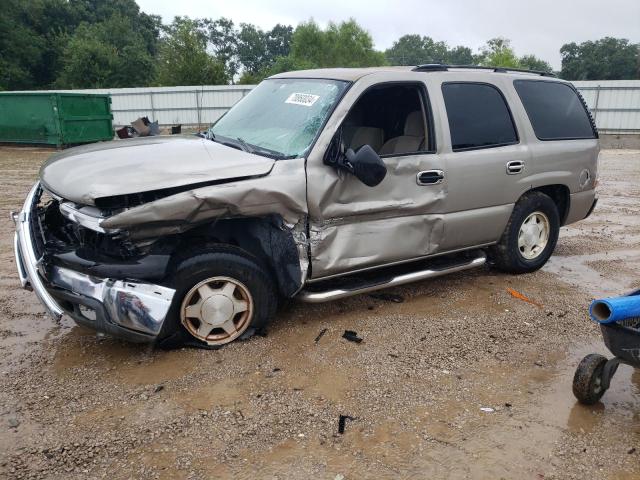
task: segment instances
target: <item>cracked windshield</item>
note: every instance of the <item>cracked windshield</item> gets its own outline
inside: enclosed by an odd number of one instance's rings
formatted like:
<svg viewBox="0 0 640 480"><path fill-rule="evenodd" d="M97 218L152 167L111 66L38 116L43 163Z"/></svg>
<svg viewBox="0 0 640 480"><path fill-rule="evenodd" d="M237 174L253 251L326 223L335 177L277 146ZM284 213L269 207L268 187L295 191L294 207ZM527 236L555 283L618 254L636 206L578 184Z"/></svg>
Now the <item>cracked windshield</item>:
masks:
<svg viewBox="0 0 640 480"><path fill-rule="evenodd" d="M272 155L281 158L293 158L305 156L326 119L347 87L347 82L328 80L298 79L272 79L263 82L258 86L208 130L213 139L222 143L229 140L250 146L255 153Z"/></svg>

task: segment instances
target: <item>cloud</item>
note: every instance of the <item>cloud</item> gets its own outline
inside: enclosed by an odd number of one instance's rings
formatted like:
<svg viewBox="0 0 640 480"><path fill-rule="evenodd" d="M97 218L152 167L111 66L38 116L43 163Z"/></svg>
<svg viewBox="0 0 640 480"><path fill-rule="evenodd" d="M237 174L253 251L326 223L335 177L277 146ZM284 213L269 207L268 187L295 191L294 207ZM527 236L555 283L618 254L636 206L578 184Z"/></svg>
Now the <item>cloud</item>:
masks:
<svg viewBox="0 0 640 480"><path fill-rule="evenodd" d="M636 0L582 0L578 2L571 0L486 0L481 2L472 0L460 0L445 2L433 0L398 0L391 2L371 0L327 0L320 2L302 2L298 0L267 1L251 0L223 1L219 0L137 0L142 10L148 13L161 15L166 23L176 15L216 18L222 16L230 18L237 24L243 22L255 24L266 30L278 23L296 25L311 18L324 26L330 21L340 21L353 18L370 32L378 49L386 49L401 35L413 33L430 36L436 40L443 40L452 46L463 45L476 49L483 45L488 39L499 36L510 38L517 55L533 54L550 62L558 70L560 66L559 48L566 42L593 40L607 36L627 38L640 43L640 1Z"/></svg>

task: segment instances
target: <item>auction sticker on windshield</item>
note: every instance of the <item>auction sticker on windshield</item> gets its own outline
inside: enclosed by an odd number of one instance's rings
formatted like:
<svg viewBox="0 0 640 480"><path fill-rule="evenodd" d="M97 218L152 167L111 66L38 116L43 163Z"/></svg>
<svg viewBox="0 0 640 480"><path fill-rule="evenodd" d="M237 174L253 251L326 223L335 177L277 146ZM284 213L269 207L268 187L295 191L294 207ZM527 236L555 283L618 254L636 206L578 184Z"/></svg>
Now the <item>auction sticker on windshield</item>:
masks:
<svg viewBox="0 0 640 480"><path fill-rule="evenodd" d="M321 97L318 95L302 93L292 93L285 101L285 103L300 105L310 107Z"/></svg>

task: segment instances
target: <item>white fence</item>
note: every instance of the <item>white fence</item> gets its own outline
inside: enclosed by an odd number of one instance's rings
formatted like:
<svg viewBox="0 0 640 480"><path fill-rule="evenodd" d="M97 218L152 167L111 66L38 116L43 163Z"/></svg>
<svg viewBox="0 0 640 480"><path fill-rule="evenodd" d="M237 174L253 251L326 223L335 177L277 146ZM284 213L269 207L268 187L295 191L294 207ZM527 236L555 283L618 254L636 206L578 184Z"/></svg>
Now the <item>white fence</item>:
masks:
<svg viewBox="0 0 640 480"><path fill-rule="evenodd" d="M178 125L207 126L211 124L239 100L247 94L254 86L243 85L231 86L189 86L82 90L73 90L77 93L109 93L112 99L112 111L114 118L114 126L128 125L139 117L147 116L152 120L157 120L160 125Z"/></svg>
<svg viewBox="0 0 640 480"><path fill-rule="evenodd" d="M216 120L255 86L248 85L234 85L230 86L190 86L81 90L73 90L79 93L110 93L112 100L112 109L115 126L128 125L138 117L147 116L153 120L158 120L161 125L177 125L208 126ZM599 130L604 133L640 133L640 80L628 81L584 81L574 82L575 86L580 90L592 112Z"/></svg>

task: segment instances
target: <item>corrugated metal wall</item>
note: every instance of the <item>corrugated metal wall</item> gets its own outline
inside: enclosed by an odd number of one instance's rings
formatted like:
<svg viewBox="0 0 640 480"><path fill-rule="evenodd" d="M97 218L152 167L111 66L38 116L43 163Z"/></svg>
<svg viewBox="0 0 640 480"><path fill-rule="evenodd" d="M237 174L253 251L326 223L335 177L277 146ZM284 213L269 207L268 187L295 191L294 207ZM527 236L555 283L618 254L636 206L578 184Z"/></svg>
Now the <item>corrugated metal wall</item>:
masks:
<svg viewBox="0 0 640 480"><path fill-rule="evenodd" d="M202 126L210 125L254 87L247 85L233 85L231 86L191 86L82 90L74 92L100 93L110 93L112 97L112 109L114 117L114 125L126 125L141 116L147 116L153 120L158 120L161 125L172 125L176 124ZM595 118L600 132L631 133L640 133L640 79L629 81L581 81L573 83L582 93Z"/></svg>
<svg viewBox="0 0 640 480"><path fill-rule="evenodd" d="M640 133L640 80L632 80L626 81L577 81L572 83L579 89L592 112L599 130L603 133L611 132L618 133Z"/></svg>

